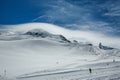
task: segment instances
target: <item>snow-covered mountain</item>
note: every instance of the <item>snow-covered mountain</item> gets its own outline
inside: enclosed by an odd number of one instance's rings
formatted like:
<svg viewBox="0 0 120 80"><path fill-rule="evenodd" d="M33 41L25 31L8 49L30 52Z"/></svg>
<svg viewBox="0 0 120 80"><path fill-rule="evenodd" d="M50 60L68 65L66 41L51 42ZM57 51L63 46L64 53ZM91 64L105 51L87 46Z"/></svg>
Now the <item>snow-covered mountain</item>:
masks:
<svg viewBox="0 0 120 80"><path fill-rule="evenodd" d="M25 33L25 35L31 35L29 36L33 37L46 38L56 40L62 42L66 42L70 43L70 41L66 39L63 35L58 35L52 34L46 31L39 29L34 29L36 30L32 30Z"/></svg>
<svg viewBox="0 0 120 80"><path fill-rule="evenodd" d="M38 39L50 40L54 42L55 41L62 43L63 43L69 47L74 48L74 47L78 49L79 50L74 50L77 51L84 51L93 52L90 54L100 54L104 53L101 51L105 50L106 51L107 49L107 52L113 51L118 49L106 46L104 46L100 43L97 43L97 45L91 44L94 43L85 39L81 40L83 41L80 40L78 40L86 37L81 37L81 35L79 39L75 40L73 36L76 35L77 35L79 34L74 34L75 32L71 31L71 34L73 33L74 35L69 35L68 37L67 33L70 33L70 30L67 30L63 28L53 25L44 23L30 23L28 24L23 24L15 26L14 25L8 26L5 27L5 29L1 29L0 32L1 32L0 35L0 40L8 41L13 40L13 41L16 40L23 40L36 39L40 40ZM84 33L85 35L85 32L76 32L78 33ZM91 33L90 35L92 35ZM118 52L120 51L116 51Z"/></svg>
<svg viewBox="0 0 120 80"><path fill-rule="evenodd" d="M7 76L4 73L4 70L7 70L7 75L8 73L7 77L16 76L19 78L33 76L44 74L53 74L58 73L58 74L65 71L66 72L73 71L77 69L79 69L75 67L91 64L97 64L102 62L106 62L106 64L110 61L117 60L119 61L120 56L120 52L119 48L109 46L105 46L100 43L95 38L94 40L95 34L91 32L78 31L68 30L51 24L41 23L28 23L30 24L13 25L5 26L5 28L0 29L0 60L1 66L0 64L0 69L3 73L0 73L3 76ZM119 42L119 39L114 39L112 40L118 42ZM105 40L103 39L102 38L100 42L104 43L106 42L101 42ZM96 35L99 40L98 36L102 36L100 34ZM21 75L21 74L29 73L26 75ZM107 39L111 39L113 38L105 38ZM100 66L104 67L103 65ZM38 71L38 73L35 72ZM34 80L34 79L35 78L31 79Z"/></svg>

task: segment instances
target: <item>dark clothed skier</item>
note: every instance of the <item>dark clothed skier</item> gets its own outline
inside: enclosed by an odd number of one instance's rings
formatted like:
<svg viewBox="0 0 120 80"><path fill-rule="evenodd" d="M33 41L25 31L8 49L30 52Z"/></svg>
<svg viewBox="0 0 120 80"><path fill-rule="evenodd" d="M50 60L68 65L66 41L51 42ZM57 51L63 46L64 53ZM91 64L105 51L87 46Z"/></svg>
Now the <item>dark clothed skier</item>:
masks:
<svg viewBox="0 0 120 80"><path fill-rule="evenodd" d="M90 67L89 69L89 73L92 73L92 69Z"/></svg>

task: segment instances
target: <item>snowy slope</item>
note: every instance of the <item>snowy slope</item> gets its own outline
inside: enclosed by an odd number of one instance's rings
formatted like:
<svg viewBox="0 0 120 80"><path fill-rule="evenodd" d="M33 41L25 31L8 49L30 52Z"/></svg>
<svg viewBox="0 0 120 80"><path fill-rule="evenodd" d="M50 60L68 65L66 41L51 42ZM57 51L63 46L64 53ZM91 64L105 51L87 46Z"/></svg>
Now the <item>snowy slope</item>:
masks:
<svg viewBox="0 0 120 80"><path fill-rule="evenodd" d="M69 80L84 80L91 79L95 80L99 79L102 80L106 79L106 76L108 76L107 80L114 78L118 78L120 71L119 73L120 67L119 69L120 64L119 60L120 54L119 45L115 48L110 50L106 50L99 48L99 46L95 44L97 41L92 39L95 35L92 33L88 34L87 32L77 31L68 30L54 25L43 23L30 23L28 24L14 25L4 26L7 28L3 29L0 29L0 76L1 74L0 80L14 79L17 80ZM90 75L88 69L92 67L94 71L95 69L95 73L91 74ZM115 41L119 43L119 39L113 39L114 42ZM99 72L103 72L104 70L104 74L99 73ZM91 36L89 39L86 37ZM111 39L113 38L105 38L107 39ZM110 72L109 74L109 70L113 70ZM111 43L116 45L116 43ZM6 71L6 75L5 73L4 71ZM112 75L113 77L110 76Z"/></svg>
<svg viewBox="0 0 120 80"><path fill-rule="evenodd" d="M120 62L113 62L115 63L111 62L105 62L103 63L99 63L87 65L81 66L80 65L78 69L78 67L73 69L66 70L56 71L51 72L47 72L41 73L43 72L38 72L30 74L28 74L21 76L16 79L21 80L118 80L120 79L119 75L120 77L120 70L119 72L120 68L120 64L119 64ZM92 67L92 74L89 73L88 68L91 67Z"/></svg>

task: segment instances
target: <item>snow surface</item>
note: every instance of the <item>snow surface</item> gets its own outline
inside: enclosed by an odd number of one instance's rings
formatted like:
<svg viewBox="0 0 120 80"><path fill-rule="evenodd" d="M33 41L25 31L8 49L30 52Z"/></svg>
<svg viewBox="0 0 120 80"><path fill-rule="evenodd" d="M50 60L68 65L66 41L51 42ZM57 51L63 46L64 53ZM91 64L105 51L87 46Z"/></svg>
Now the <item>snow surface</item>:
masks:
<svg viewBox="0 0 120 80"><path fill-rule="evenodd" d="M30 24L13 25L5 26L6 28L0 30L0 80L120 80L120 52L119 48L120 48L118 43L119 43L119 38L113 38L105 36L106 35L98 34L98 37L97 35L98 40L95 39L97 34L94 34L94 32L74 31L65 29L54 25L43 23L28 23ZM96 44L93 43L101 42L106 43L103 41L110 39L117 42L109 42L107 44L112 46L112 47L116 46L117 47L112 50L104 50L100 49ZM25 34L25 33L29 31L35 32L42 34L40 33L46 34L47 32L47 37L36 36ZM67 42L63 39L61 39L60 34L68 40L71 42ZM93 73L89 73L89 68L91 68ZM101 38L101 35L102 35L103 38ZM72 40L77 40L78 41L74 41Z"/></svg>

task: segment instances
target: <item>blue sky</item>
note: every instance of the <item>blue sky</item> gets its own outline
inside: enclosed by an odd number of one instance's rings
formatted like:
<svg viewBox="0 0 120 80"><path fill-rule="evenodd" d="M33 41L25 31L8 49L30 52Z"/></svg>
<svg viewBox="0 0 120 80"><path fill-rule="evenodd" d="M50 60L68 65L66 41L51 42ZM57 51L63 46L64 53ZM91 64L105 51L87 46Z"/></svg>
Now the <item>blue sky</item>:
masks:
<svg viewBox="0 0 120 80"><path fill-rule="evenodd" d="M63 27L71 29L75 29L97 31L107 34L112 35L119 36L120 34L120 0L0 0L0 24L4 25L8 24L19 24L33 22L44 22L51 23L57 25L63 26Z"/></svg>

